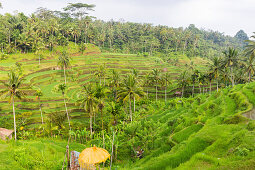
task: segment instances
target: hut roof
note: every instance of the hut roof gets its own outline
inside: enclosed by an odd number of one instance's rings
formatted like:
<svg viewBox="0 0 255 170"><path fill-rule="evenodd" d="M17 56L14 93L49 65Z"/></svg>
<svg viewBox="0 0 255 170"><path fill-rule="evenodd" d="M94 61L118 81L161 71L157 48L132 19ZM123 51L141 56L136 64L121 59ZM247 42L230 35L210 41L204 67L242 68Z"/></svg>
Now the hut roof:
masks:
<svg viewBox="0 0 255 170"><path fill-rule="evenodd" d="M12 135L11 134L15 131L7 129L4 128L0 128L0 134L2 134L6 136Z"/></svg>

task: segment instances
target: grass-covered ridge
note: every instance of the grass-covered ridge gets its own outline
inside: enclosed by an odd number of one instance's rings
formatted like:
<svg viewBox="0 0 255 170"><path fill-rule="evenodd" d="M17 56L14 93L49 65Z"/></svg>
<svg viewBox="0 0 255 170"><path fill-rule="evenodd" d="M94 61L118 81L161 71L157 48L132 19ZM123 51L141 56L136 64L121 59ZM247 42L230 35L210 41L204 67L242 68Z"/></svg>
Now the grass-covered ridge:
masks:
<svg viewBox="0 0 255 170"><path fill-rule="evenodd" d="M246 85L238 85L233 89L224 89L217 93L203 95L199 95L193 98L181 99L175 99L163 106L159 107L157 113L133 124L148 124L152 125L151 136L155 135L155 140L149 140L152 144L148 144L148 138L144 139L140 134L147 128L137 130L131 135L141 137L133 141L133 145L141 146L145 149L144 158L137 160L133 165L125 166L122 169L170 169L174 168L181 169L239 169L240 167L246 169L255 169L255 121L244 117L243 114L253 109L254 105L255 89L255 83L251 83Z"/></svg>
<svg viewBox="0 0 255 170"><path fill-rule="evenodd" d="M117 135L118 147L118 163L114 166L119 169L221 169L255 169L255 155L255 121L244 117L243 114L248 112L253 109L254 105L255 92L255 83L243 85L237 85L234 89L227 88L211 94L203 94L188 98L176 98L171 100L167 103L162 102L152 103L148 105L147 112L142 119L138 120L126 125L126 127L119 127L121 132ZM16 143L12 142L9 143L1 142L0 152L1 166L5 169L16 167L20 169L59 169L61 168L67 142L55 139L34 139L28 140L23 140ZM95 139L82 145L77 143L71 142L70 149L80 151L86 147L94 144L98 145L101 138L96 136ZM132 148L136 148L141 147L144 151L143 158L139 159L135 158ZM107 137L106 143L110 143L111 139Z"/></svg>

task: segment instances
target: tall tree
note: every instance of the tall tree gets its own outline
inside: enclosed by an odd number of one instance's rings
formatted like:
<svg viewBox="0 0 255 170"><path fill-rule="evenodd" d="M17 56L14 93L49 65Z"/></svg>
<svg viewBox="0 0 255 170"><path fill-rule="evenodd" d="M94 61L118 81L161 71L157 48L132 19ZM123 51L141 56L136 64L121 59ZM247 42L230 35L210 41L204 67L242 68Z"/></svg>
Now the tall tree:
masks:
<svg viewBox="0 0 255 170"><path fill-rule="evenodd" d="M103 148L105 148L105 142L104 133L103 114L103 110L105 106L105 98L107 97L107 93L110 92L105 86L97 85L95 92L95 97L97 98L98 108L101 113L102 130L103 138Z"/></svg>
<svg viewBox="0 0 255 170"><path fill-rule="evenodd" d="M64 84L59 84L58 87L58 92L59 90L62 94L64 101L65 108L68 121L69 126L69 130L71 130L70 120L67 106L65 96L66 85Z"/></svg>
<svg viewBox="0 0 255 170"><path fill-rule="evenodd" d="M181 97L183 97L184 96L185 88L189 83L188 75L187 71L185 71L181 73L178 79L178 86L181 87L182 91L182 93Z"/></svg>
<svg viewBox="0 0 255 170"><path fill-rule="evenodd" d="M43 95L42 91L39 89L39 91L38 89L34 95L34 97L35 95L37 100L38 100L40 110L41 116L42 126L44 123L43 118L43 114L42 109L41 100L40 100Z"/></svg>
<svg viewBox="0 0 255 170"><path fill-rule="evenodd" d="M237 66L238 60L238 54L237 50L236 50L233 48L229 48L228 50L223 52L223 53L225 56L224 63L225 67L229 68L230 70L230 78L233 88L235 84L235 75L233 73L233 69Z"/></svg>
<svg viewBox="0 0 255 170"><path fill-rule="evenodd" d="M171 84L170 78L168 72L165 72L162 77L162 79L161 77L163 85L165 88L165 103L167 100L167 88L169 84Z"/></svg>
<svg viewBox="0 0 255 170"><path fill-rule="evenodd" d="M101 86L101 80L103 77L104 83L105 86L105 78L106 72L106 68L105 64L98 66L98 70L95 72L95 76L99 78L99 82Z"/></svg>
<svg viewBox="0 0 255 170"><path fill-rule="evenodd" d="M25 94L21 87L22 83L22 80L19 74L15 73L13 70L9 72L8 77L9 77L7 83L2 81L1 82L5 87L6 89L0 91L1 97L4 98L9 97L9 101L12 105L13 113L14 125L15 141L17 140L16 127L16 122L15 105L15 98L21 99Z"/></svg>
<svg viewBox="0 0 255 170"><path fill-rule="evenodd" d="M128 101L129 103L129 105L130 117L132 123L132 110L131 101L133 97L134 106L135 105L135 101L140 99L140 97L144 96L144 93L141 87L140 87L133 74L128 74L126 78L124 80L123 85L120 90L118 95L119 99L122 99L124 103Z"/></svg>
<svg viewBox="0 0 255 170"><path fill-rule="evenodd" d="M212 64L210 66L210 71L211 69L214 76L215 80L216 78L217 87L217 91L218 93L219 84L219 80L218 80L220 73L220 72L222 68L222 62L223 62L221 58L217 57L214 57L212 60Z"/></svg>
<svg viewBox="0 0 255 170"><path fill-rule="evenodd" d="M119 88L121 79L120 78L120 74L116 69L112 69L111 71L110 82L109 84L112 88L113 86L113 89L115 101L117 100L117 89Z"/></svg>
<svg viewBox="0 0 255 170"><path fill-rule="evenodd" d="M61 55L60 55L58 59L58 63L56 63L60 66L61 66L62 69L64 69L64 74L65 84L66 86L66 81L67 83L66 78L66 69L71 66L70 59L70 58L67 52L65 51L63 51Z"/></svg>
<svg viewBox="0 0 255 170"><path fill-rule="evenodd" d="M253 73L254 75L254 68L255 52L255 41L249 40L247 42L248 44L245 49L245 56L249 57L248 58L247 65L247 70L249 78L249 82L251 81L251 77Z"/></svg>
<svg viewBox="0 0 255 170"><path fill-rule="evenodd" d="M78 102L83 109L87 112L89 113L90 119L90 126L91 140L93 137L93 132L92 119L93 115L95 112L97 108L98 101L96 97L95 96L95 88L94 90L91 84L87 85L89 86L83 86L83 89L81 93L79 94L78 95Z"/></svg>
<svg viewBox="0 0 255 170"><path fill-rule="evenodd" d="M160 81L160 73L161 73L159 69L155 68L157 69L153 69L152 72L152 74L153 78L152 76L153 79L156 91L156 102L157 100L158 96L157 98L158 90L158 85Z"/></svg>

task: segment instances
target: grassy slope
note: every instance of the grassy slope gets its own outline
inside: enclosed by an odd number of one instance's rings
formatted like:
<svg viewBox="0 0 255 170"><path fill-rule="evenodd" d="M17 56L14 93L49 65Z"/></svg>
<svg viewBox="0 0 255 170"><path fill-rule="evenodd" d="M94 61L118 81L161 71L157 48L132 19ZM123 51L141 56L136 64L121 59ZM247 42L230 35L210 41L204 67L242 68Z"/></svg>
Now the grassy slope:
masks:
<svg viewBox="0 0 255 170"><path fill-rule="evenodd" d="M38 140L21 140L16 143L13 142L9 143L5 143L0 141L0 170L15 169L61 169L63 164L64 156L66 149L67 142L59 140L47 139L40 139ZM70 143L70 150L75 150L81 152L85 148L83 145L76 143Z"/></svg>
<svg viewBox="0 0 255 170"><path fill-rule="evenodd" d="M207 95L200 95L194 98L173 100L156 114L146 119L160 122L161 128L157 128L157 132L153 132L160 134L159 139L161 141L157 149L153 150L145 151L145 157L138 161L133 165L124 167L124 169L171 169L175 168L180 169L255 169L255 121L243 117L242 114L252 109L254 105L255 97L255 83L245 85L238 85L233 89L225 89L218 93L213 93L211 96ZM170 147L165 147L167 145Z"/></svg>
<svg viewBox="0 0 255 170"><path fill-rule="evenodd" d="M190 63L189 58L179 55L180 63L176 66L174 66L170 63L157 63L155 57L146 57L129 54L99 53L101 52L97 47L90 45L84 55L78 53L78 47L71 43L68 47L68 52L72 53L72 61L71 59L72 68L67 71L68 76L67 81L68 81L67 88L68 108L71 116L72 122L82 121L87 122L85 118L89 116L83 112L77 112L75 104L77 94L80 90L81 86L91 81L95 81L93 74L100 64L106 64L108 71L115 68L120 71L123 76L134 68L138 69L141 76L149 72L154 68L160 68L158 69L168 68L169 73L171 73L171 78L175 79L181 71L186 68L185 64ZM37 56L33 54L14 54L9 56L7 60L0 61L0 79L3 80L7 78L7 74L10 69L10 66L14 66L16 62L21 63L24 76L24 83L32 86L33 90L28 92L26 98L30 101L16 101L16 111L18 115L25 112L31 112L32 116L28 118L27 122L31 122L31 126L24 127L28 129L33 127L41 121L38 103L33 94L38 87L42 90L43 94L41 98L43 105L42 111L47 114L57 111L64 112L64 106L62 97L60 93L54 91L55 87L64 81L62 70L52 70L56 68L58 55L63 47L57 47L54 52L45 52L43 55L43 59L40 66L38 65ZM10 123L12 120L12 110L8 103L0 100L0 115L8 116ZM205 69L206 60L194 58L195 62L197 68ZM154 99L155 96L155 88L149 86L149 96ZM163 98L164 94L164 89L162 88L159 92L158 96ZM11 122L6 128L12 128L12 123ZM0 83L0 88L3 87Z"/></svg>
<svg viewBox="0 0 255 170"><path fill-rule="evenodd" d="M154 106L156 113L151 112L150 116L135 123L150 121L154 126L153 122L157 122L157 126L151 128L154 128L153 134L158 134L154 144L156 149L146 150L143 158L133 163L116 165L121 169L194 169L255 169L255 122L242 116L246 112L253 109L255 98L255 83L251 83L244 85L238 85L233 89L224 89L218 93L214 93L211 95L199 95L194 98L180 99L174 99L164 106ZM65 150L66 142L60 140L46 139L39 139L35 140L28 140L18 141L17 144L0 142L0 166L3 170L12 168L19 169L59 169L61 168ZM73 150L81 151L85 146L73 142L70 147Z"/></svg>

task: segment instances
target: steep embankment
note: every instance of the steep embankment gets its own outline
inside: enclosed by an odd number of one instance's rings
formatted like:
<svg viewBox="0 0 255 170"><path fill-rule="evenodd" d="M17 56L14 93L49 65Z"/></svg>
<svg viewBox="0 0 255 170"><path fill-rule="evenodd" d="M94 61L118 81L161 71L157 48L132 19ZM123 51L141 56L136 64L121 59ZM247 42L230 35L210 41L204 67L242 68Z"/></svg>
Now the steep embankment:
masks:
<svg viewBox="0 0 255 170"><path fill-rule="evenodd" d="M134 142L134 146L139 145L145 150L143 158L139 160L133 165L124 167L124 169L170 169L174 168L181 169L255 169L255 121L243 116L251 112L255 103L255 83L251 83L244 85L238 85L233 88L224 89L217 93L203 95L199 95L194 98L180 99L174 99L163 108L155 114L141 121L135 123L131 126L137 126L136 124L149 124L153 126L149 134L155 138L152 140L145 135L139 138L140 134L147 129L138 127L132 136L137 136L140 142ZM147 141L151 141L150 145Z"/></svg>

